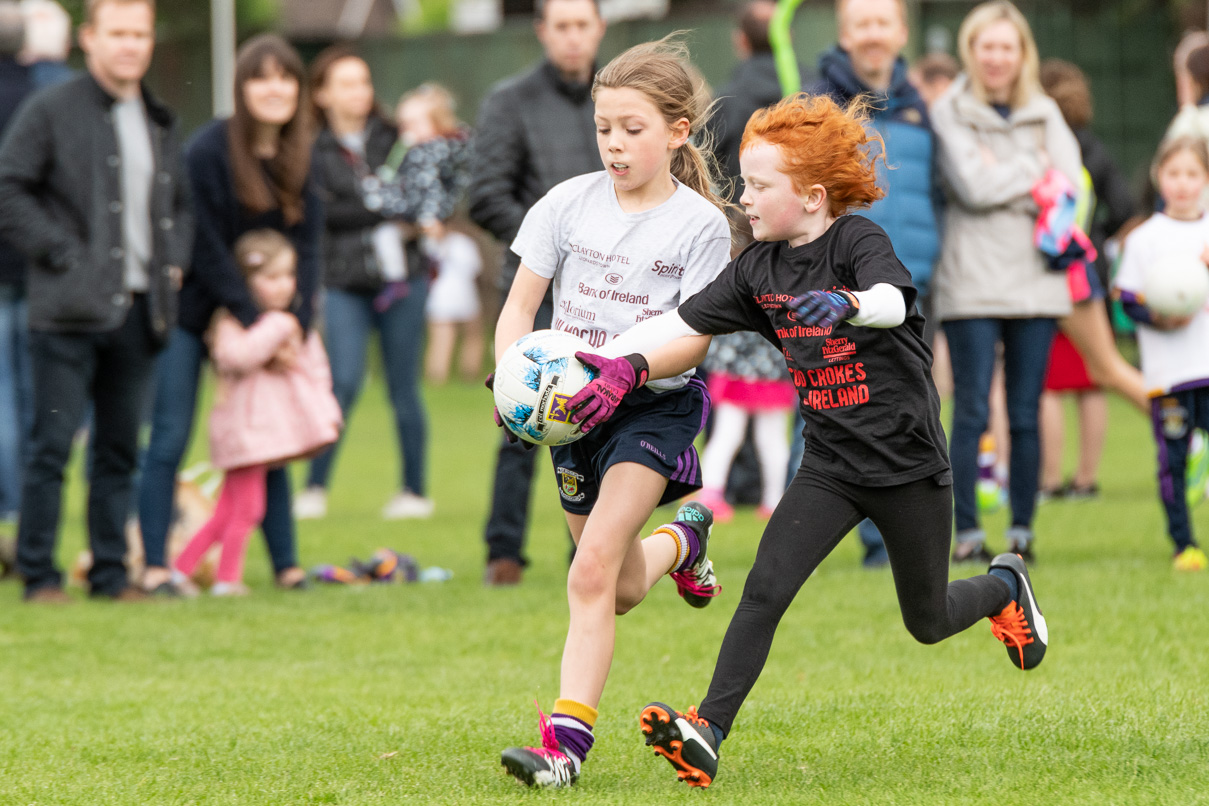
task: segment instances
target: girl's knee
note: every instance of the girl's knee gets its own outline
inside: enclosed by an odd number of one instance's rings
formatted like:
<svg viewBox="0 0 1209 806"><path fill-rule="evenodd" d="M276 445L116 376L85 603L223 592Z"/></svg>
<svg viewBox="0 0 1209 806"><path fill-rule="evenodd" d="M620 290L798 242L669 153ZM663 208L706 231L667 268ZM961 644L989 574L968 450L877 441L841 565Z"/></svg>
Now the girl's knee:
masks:
<svg viewBox="0 0 1209 806"><path fill-rule="evenodd" d="M618 597L615 577L611 579L603 562L592 556L585 556L582 550L576 554L568 575L568 593L571 597L581 600L595 600L605 596ZM621 606L620 599L617 606Z"/></svg>
<svg viewBox="0 0 1209 806"><path fill-rule="evenodd" d="M620 589L617 592L614 611L616 616L623 616L643 601L645 597L645 593L633 592L625 592Z"/></svg>
<svg viewBox="0 0 1209 806"><path fill-rule="evenodd" d="M926 616L910 616L904 615L904 623L908 631L920 644L931 645L938 643L950 635L941 620Z"/></svg>

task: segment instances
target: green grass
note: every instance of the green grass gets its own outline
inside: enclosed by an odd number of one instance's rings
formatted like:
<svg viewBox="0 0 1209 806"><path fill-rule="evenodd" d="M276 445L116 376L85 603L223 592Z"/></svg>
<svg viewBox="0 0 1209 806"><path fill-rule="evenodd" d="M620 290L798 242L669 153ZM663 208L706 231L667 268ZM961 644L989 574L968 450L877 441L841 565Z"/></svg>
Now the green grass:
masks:
<svg viewBox="0 0 1209 806"><path fill-rule="evenodd" d="M324 589L302 594L273 591L260 538L253 539L248 577L257 594L247 600L174 602L127 606L84 601L63 609L22 607L15 583L0 592L0 804L311 804L574 802L764 804L1108 803L1177 804L1209 802L1204 774L1209 757L1209 576L1174 574L1155 492L1153 451L1144 420L1115 402L1098 503L1046 505L1040 512L1036 584L1051 625L1052 650L1042 667L1026 675L1014 669L984 624L934 647L918 646L902 628L889 571L862 571L856 541L848 539L810 580L782 623L768 664L723 748L721 774L707 793L689 791L643 745L635 725L639 708L656 697L685 708L702 696L761 531L749 511L717 530L710 550L725 586L722 598L700 613L684 606L666 582L619 624L618 650L601 709L596 747L575 792L530 793L502 774L497 753L509 744L537 742L535 696L547 710L555 697L565 624L565 537L549 466L542 461L530 546L533 565L517 590L485 590L480 583L483 528L495 438L482 389L456 386L427 392L432 420L431 480L438 513L430 522L383 523L376 515L399 476L380 382L364 394L336 472L329 519L299 525L303 563L338 562L385 544L456 572L448 584ZM60 556L67 562L83 545L80 483L71 486ZM1002 515L988 519L995 548L1002 545ZM1209 526L1207 505L1195 513L1202 531Z"/></svg>

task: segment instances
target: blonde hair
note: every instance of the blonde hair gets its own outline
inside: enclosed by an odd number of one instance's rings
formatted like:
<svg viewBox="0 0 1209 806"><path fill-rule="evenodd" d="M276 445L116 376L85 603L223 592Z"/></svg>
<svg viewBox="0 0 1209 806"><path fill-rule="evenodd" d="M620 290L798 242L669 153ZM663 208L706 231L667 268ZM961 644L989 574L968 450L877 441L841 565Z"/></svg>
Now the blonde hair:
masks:
<svg viewBox="0 0 1209 806"><path fill-rule="evenodd" d="M416 88L403 94L396 105L396 115L406 103L415 100L425 101L429 104L433 126L441 137L449 137L460 131L461 124L456 115L456 102L451 92L443 86L434 82L425 82Z"/></svg>
<svg viewBox="0 0 1209 806"><path fill-rule="evenodd" d="M973 45L978 36L992 24L1006 20L1015 27L1021 40L1022 58L1021 70L1013 88L1008 104L1014 109L1021 107L1041 91L1039 75L1040 71L1040 61L1037 47L1028 22L1016 6L1006 0L991 0L975 7L964 19L958 33L959 54L973 93L979 100L989 103L988 96L974 69Z"/></svg>
<svg viewBox="0 0 1209 806"><path fill-rule="evenodd" d="M592 89L593 101L601 88L619 89L628 88L639 91L653 103L669 126L682 118L688 120L690 139L672 153L671 172L676 179L704 197L724 212L732 206L717 192L720 173L715 159L709 151L709 136L704 127L714 110L707 84L689 64L687 47L680 38L684 32L674 32L660 40L634 46L615 58L596 74Z"/></svg>

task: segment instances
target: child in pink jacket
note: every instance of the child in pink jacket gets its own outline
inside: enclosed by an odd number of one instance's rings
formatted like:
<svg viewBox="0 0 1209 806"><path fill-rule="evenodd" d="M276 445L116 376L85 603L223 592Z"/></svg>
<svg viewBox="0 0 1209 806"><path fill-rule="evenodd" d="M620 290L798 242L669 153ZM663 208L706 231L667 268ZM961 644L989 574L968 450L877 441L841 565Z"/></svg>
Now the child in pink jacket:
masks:
<svg viewBox="0 0 1209 806"><path fill-rule="evenodd" d="M193 588L188 578L206 551L217 542L223 548L212 595L244 595L249 592L242 582L243 560L250 532L263 519L266 493L265 482L267 469L310 456L336 441L342 424L342 414L334 396L329 363L318 334L304 335L296 318L288 312L296 297L295 252L287 239L275 230L259 230L247 233L235 243L235 256L253 297L264 313L247 329L225 310L219 310L207 335L211 358L218 377L216 399L209 423L211 463L227 472L214 515L188 543L174 564L174 582L183 589Z"/></svg>

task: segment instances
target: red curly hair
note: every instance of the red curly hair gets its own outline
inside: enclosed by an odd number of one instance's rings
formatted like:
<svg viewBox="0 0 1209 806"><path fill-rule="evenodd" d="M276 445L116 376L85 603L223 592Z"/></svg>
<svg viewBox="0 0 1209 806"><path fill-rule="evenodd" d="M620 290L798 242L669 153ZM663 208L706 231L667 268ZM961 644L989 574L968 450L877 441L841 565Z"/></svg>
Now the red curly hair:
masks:
<svg viewBox="0 0 1209 806"><path fill-rule="evenodd" d="M876 160L884 160L884 142L870 125L865 104L858 100L842 109L827 95L812 96L803 93L785 99L777 104L754 113L746 125L741 142L740 153L755 144L762 142L779 147L783 173L789 176L796 192L804 197L812 185L822 185L826 190L830 215L837 217L853 210L867 207L884 196L885 192L877 183Z"/></svg>

